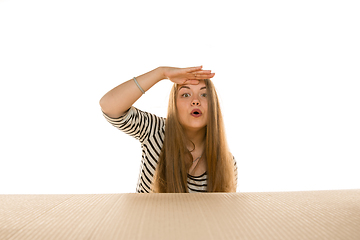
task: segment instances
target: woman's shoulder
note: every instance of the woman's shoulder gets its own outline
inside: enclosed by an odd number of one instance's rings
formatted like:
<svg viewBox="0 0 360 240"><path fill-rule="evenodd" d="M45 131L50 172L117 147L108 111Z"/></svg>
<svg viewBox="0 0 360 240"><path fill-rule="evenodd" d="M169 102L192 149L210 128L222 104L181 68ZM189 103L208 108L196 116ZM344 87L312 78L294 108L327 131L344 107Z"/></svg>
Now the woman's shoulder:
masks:
<svg viewBox="0 0 360 240"><path fill-rule="evenodd" d="M164 132L165 126L165 118L160 117L155 114L144 111L132 106L121 116L118 118L111 118L105 114L104 115L108 122L112 124L115 127L136 138L142 142L149 138L152 135L157 132Z"/></svg>
<svg viewBox="0 0 360 240"><path fill-rule="evenodd" d="M157 114L152 113L142 110L139 109L135 107L131 107L131 111L135 114L139 116L140 119L141 117L141 121L149 121L147 122L151 125L159 125L162 127L164 127L165 126L166 118L162 117Z"/></svg>
<svg viewBox="0 0 360 240"><path fill-rule="evenodd" d="M123 115L117 118L112 118L108 116L104 113L104 116L108 119L119 122L127 122L131 120L143 121L155 119L159 121L165 122L166 118L159 116L156 114L145 111L138 108L134 106L131 106Z"/></svg>

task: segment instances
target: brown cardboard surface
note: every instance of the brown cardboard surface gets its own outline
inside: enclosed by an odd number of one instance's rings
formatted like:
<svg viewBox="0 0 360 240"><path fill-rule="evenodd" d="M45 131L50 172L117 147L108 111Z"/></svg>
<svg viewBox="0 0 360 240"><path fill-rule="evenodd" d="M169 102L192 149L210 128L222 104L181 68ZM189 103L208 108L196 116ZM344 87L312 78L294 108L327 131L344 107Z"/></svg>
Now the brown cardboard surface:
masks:
<svg viewBox="0 0 360 240"><path fill-rule="evenodd" d="M336 190L329 191L285 192L253 193L236 193L226 194L220 193L168 194L139 194L135 193L117 194L71 195L0 195L0 239L198 239L332 239L360 239L360 190Z"/></svg>

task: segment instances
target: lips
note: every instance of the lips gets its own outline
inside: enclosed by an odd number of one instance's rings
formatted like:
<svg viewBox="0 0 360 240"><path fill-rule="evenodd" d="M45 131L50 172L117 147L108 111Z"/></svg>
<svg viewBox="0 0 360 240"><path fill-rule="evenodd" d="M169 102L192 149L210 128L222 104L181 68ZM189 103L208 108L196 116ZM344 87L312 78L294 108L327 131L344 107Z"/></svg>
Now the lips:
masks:
<svg viewBox="0 0 360 240"><path fill-rule="evenodd" d="M200 117L202 114L201 110L199 109L193 109L190 114L194 117Z"/></svg>

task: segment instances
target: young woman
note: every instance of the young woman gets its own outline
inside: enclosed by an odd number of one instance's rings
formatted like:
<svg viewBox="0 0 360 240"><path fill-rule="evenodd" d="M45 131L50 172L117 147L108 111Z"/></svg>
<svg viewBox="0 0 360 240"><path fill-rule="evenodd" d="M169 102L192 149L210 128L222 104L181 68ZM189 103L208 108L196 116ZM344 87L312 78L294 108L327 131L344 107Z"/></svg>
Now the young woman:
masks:
<svg viewBox="0 0 360 240"><path fill-rule="evenodd" d="M228 148L222 116L217 95L213 84L210 79L216 75L209 70L202 70L202 66L186 68L160 67L121 84L108 92L101 98L100 103L104 116L108 122L141 142L142 152L141 170L136 192L144 193L157 192L161 193L210 192L235 192L237 185L237 169L235 160ZM164 79L168 79L174 83L170 95L167 118L165 119L138 109L132 106L142 95L154 85Z"/></svg>

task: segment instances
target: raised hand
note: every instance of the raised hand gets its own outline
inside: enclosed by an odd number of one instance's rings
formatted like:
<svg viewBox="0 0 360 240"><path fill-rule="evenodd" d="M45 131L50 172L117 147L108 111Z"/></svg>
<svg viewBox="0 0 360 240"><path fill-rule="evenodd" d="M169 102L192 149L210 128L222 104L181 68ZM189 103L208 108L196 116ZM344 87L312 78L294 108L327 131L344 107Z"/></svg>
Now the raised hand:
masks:
<svg viewBox="0 0 360 240"><path fill-rule="evenodd" d="M180 68L170 67L163 67L164 75L166 78L175 83L180 84L192 84L196 85L198 84L200 80L207 79L214 77L215 73L211 73L211 70L202 70L202 66L197 66L199 67Z"/></svg>

